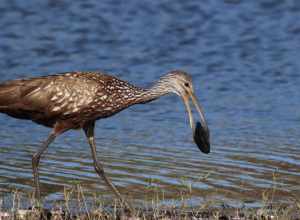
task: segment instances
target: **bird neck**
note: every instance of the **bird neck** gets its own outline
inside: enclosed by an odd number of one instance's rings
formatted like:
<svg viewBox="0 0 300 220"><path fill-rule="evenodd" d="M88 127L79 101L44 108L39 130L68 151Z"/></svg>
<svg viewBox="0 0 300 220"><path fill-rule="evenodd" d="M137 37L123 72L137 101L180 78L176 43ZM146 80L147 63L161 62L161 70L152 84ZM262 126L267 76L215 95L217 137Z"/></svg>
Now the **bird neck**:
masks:
<svg viewBox="0 0 300 220"><path fill-rule="evenodd" d="M154 85L147 89L144 89L141 93L139 97L136 101L137 101L137 104L142 104L147 103L159 98L172 92L173 90L172 85L171 85L163 78L161 78L161 79L154 84Z"/></svg>

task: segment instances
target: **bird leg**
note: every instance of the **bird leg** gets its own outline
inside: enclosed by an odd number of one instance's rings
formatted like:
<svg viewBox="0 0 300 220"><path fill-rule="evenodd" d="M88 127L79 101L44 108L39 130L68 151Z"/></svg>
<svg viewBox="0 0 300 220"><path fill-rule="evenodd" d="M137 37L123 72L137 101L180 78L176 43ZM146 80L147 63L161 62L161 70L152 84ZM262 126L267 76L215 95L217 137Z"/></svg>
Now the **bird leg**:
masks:
<svg viewBox="0 0 300 220"><path fill-rule="evenodd" d="M42 146L32 157L32 166L34 179L35 191L35 197L36 197L39 202L40 200L40 194L39 177L38 168L40 160L41 155L43 154L46 149L47 149L51 142L53 142L57 135L55 132L51 132L51 133L48 137L46 141L42 144Z"/></svg>
<svg viewBox="0 0 300 220"><path fill-rule="evenodd" d="M133 210L131 206L124 200L120 193L117 189L108 178L105 173L102 165L97 159L96 151L96 147L94 137L94 131L95 123L93 122L84 127L84 129L85 133L88 139L89 144L91 148L92 156L95 170L99 176L103 178L103 179L110 188L114 193L121 201L123 203L132 211Z"/></svg>

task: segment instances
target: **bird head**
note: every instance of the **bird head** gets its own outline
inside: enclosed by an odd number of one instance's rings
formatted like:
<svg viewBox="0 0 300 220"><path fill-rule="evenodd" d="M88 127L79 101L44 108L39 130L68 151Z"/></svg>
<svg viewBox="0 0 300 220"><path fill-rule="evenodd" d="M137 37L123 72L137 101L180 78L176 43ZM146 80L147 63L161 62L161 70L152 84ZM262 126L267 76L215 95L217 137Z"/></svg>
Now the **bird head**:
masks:
<svg viewBox="0 0 300 220"><path fill-rule="evenodd" d="M164 88L168 88L168 92L174 93L181 97L183 101L187 111L189 118L190 126L193 132L194 141L195 141L199 148L203 153L210 153L209 130L205 119L204 112L194 92L192 80L191 76L185 72L180 70L176 70L170 72L161 78L160 81L164 84L168 85ZM199 114L200 123L199 121L195 125L190 105L190 100L191 100L195 108Z"/></svg>

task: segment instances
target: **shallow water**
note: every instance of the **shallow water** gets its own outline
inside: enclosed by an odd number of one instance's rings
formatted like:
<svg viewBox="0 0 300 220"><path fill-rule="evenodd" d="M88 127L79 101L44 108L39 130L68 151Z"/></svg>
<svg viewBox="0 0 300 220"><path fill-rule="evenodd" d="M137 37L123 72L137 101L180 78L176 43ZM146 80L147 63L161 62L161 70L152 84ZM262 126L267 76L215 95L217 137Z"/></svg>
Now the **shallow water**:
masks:
<svg viewBox="0 0 300 220"><path fill-rule="evenodd" d="M300 91L299 32L300 4L296 1L265 0L261 1L172 1L168 0L143 3L139 1L112 1L108 3L92 0L82 2L49 0L45 1L17 0L0 2L0 70L1 81L24 77L30 77L74 70L103 70L136 84L145 87L169 70L179 68L192 74L197 95L205 110L211 133L212 149L209 155L202 154L194 144L183 104L177 96L167 96L146 105L134 106L110 118L98 122L96 132L99 158L104 163L107 173L122 192L136 199L145 199L150 185L162 188L170 202L177 198L186 185L192 184L192 201L195 205L209 197L231 203L243 201L251 205L261 201L263 192L275 186L277 200L290 201L300 196ZM88 192L113 196L95 174L88 145L82 132L74 131L65 134L55 141L42 159L40 170L42 192L47 201L62 200L64 185L68 188L80 183ZM26 121L16 120L1 114L0 121L0 191L4 193L17 189L26 192L32 191L31 157L46 137L50 130Z"/></svg>

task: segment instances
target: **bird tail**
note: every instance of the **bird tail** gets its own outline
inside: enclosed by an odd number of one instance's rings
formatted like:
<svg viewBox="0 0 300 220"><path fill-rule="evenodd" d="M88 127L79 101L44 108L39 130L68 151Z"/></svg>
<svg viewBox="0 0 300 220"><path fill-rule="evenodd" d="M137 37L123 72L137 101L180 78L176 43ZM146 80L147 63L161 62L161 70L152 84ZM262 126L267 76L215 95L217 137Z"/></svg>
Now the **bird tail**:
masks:
<svg viewBox="0 0 300 220"><path fill-rule="evenodd" d="M0 84L0 110L9 106L17 102L20 98L20 85L16 82L12 81L4 84Z"/></svg>

